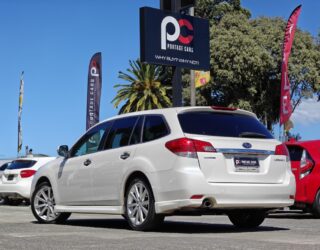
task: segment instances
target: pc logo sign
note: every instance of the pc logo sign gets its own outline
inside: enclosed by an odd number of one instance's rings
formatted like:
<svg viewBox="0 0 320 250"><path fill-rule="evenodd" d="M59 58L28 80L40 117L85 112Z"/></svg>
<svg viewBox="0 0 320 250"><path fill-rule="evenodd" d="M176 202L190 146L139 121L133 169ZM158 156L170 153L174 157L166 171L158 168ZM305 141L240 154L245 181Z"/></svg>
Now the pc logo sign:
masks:
<svg viewBox="0 0 320 250"><path fill-rule="evenodd" d="M190 31L193 31L193 27L191 23L186 19L181 19L177 20L177 19L171 16L167 16L162 20L161 25L161 49L166 51L167 47L167 41L172 42L178 40L181 44L188 45L192 42L193 38L193 35L189 35L185 36L181 34L181 28L184 27ZM167 30L167 27L170 23L173 25L175 30L173 34L169 34Z"/></svg>
<svg viewBox="0 0 320 250"><path fill-rule="evenodd" d="M142 7L140 10L140 55L141 61L152 64L173 66L197 70L210 70L209 31L209 21L201 18L165 11L148 7Z"/></svg>

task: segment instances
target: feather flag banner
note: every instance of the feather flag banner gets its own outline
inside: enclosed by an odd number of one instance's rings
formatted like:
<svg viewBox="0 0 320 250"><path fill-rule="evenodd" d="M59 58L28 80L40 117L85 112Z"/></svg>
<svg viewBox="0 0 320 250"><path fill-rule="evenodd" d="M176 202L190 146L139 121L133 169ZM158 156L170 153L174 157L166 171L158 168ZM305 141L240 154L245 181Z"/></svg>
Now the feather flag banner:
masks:
<svg viewBox="0 0 320 250"><path fill-rule="evenodd" d="M20 81L19 98L18 115L18 146L17 150L18 154L19 154L22 148L22 134L21 119L23 103L24 89L24 72L21 73Z"/></svg>
<svg viewBox="0 0 320 250"><path fill-rule="evenodd" d="M290 83L288 75L288 62L293 42L298 19L301 11L301 5L299 5L292 13L289 18L287 24L285 31L285 34L283 46L282 62L281 75L281 86L280 109L280 125L286 123L289 119L292 113L292 108L290 90Z"/></svg>
<svg viewBox="0 0 320 250"><path fill-rule="evenodd" d="M101 93L102 81L101 57L101 53L97 53L92 56L92 57L90 61L89 68L88 76L87 99L87 107L86 124L86 128L87 130L94 125L99 122L100 104Z"/></svg>

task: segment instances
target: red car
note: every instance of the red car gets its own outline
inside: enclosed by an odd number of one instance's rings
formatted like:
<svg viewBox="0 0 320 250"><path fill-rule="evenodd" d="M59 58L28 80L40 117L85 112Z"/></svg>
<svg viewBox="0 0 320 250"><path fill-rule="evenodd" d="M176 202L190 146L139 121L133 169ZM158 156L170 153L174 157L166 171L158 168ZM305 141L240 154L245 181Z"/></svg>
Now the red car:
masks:
<svg viewBox="0 0 320 250"><path fill-rule="evenodd" d="M306 141L297 141L290 139L286 144L288 148L290 155L292 172L294 173L296 180L296 189L295 202L294 207L302 210L306 212L311 212L315 217L320 218L320 140Z"/></svg>

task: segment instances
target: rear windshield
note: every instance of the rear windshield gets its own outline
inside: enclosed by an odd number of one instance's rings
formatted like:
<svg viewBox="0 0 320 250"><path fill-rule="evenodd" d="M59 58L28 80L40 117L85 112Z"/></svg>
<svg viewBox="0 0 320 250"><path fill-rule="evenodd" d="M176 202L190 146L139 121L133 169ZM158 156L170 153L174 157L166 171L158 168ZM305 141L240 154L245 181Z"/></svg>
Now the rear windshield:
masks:
<svg viewBox="0 0 320 250"><path fill-rule="evenodd" d="M14 161L6 168L10 170L16 169L19 169L30 168L35 165L36 161L30 160L15 160L17 161Z"/></svg>
<svg viewBox="0 0 320 250"><path fill-rule="evenodd" d="M198 112L190 112L179 114L178 117L181 126L184 133L215 136L230 137L258 138L272 139L273 137L267 129L255 118L247 115L237 114L223 113L206 111Z"/></svg>

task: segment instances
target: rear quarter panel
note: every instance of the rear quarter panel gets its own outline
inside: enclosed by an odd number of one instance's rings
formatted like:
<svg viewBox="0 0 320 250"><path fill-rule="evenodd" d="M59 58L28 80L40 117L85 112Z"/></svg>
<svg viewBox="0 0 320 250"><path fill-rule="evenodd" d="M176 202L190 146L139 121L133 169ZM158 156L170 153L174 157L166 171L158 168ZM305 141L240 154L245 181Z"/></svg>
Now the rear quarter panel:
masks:
<svg viewBox="0 0 320 250"><path fill-rule="evenodd" d="M308 151L315 163L315 165L310 175L300 179L300 161L291 161L291 168L295 175L296 179L296 184L297 188L295 200L298 202L312 204L318 191L320 188L320 140L316 141L296 142L289 142L288 145L298 146Z"/></svg>

